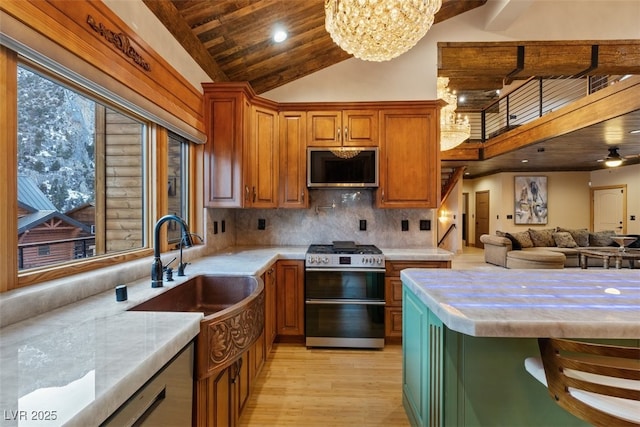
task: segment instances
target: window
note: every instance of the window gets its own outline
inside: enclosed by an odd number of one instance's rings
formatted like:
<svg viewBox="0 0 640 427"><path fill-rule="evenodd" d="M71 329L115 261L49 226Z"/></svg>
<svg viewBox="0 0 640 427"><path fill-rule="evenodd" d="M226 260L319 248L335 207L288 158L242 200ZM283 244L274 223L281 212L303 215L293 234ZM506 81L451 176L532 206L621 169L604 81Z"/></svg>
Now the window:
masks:
<svg viewBox="0 0 640 427"><path fill-rule="evenodd" d="M186 139L170 132L168 140L168 214L174 214L186 220L188 219L188 184L186 171L188 171L188 148L189 144ZM168 230L167 236L169 243L178 243L181 238L181 231L175 222L171 221L167 224Z"/></svg>
<svg viewBox="0 0 640 427"><path fill-rule="evenodd" d="M21 65L18 69L18 244L20 270L34 268L84 258L142 248L145 244L145 153L148 125L136 116L116 108L89 93L82 92L60 77L50 75L43 70ZM39 259L45 250L47 256Z"/></svg>

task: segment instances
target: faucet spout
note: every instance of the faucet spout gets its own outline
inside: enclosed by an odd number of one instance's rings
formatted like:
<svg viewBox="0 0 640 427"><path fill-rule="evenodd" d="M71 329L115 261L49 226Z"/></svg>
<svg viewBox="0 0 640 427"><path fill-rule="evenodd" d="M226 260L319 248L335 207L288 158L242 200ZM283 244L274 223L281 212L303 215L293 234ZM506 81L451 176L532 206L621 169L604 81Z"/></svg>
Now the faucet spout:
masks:
<svg viewBox="0 0 640 427"><path fill-rule="evenodd" d="M175 215L165 215L156 222L154 229L154 260L151 269L151 286L154 288L163 287L163 267L160 255L160 231L161 227L165 222L173 220L177 222L180 226L182 231L181 246L190 247L192 243L187 224L179 217ZM182 254L182 249L180 252L180 265L183 265Z"/></svg>

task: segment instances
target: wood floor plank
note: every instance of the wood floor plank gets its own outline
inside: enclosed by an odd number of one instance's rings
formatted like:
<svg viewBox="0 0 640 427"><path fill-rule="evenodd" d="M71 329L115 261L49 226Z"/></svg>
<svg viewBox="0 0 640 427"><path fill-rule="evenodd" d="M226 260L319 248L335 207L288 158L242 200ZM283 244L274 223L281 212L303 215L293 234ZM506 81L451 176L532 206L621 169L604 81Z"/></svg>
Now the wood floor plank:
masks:
<svg viewBox="0 0 640 427"><path fill-rule="evenodd" d="M402 403L401 379L402 371L402 351L400 345L388 345L382 350L326 349L307 349L304 345L279 343L275 345L256 382L252 396L247 403L240 420L240 426L255 427L270 426L350 426L386 426L401 427L409 425Z"/></svg>

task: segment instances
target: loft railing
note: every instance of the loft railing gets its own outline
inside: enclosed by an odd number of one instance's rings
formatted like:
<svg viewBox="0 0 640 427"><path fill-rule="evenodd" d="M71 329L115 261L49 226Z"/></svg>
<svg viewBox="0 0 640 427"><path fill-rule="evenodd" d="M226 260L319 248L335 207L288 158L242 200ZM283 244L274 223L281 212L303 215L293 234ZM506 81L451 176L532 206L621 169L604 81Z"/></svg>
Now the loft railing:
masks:
<svg viewBox="0 0 640 427"><path fill-rule="evenodd" d="M519 126L532 121L588 95L626 78L628 76L602 76L564 77L548 78L532 77L516 88L493 102L482 110L480 114L481 130L480 134L482 143Z"/></svg>

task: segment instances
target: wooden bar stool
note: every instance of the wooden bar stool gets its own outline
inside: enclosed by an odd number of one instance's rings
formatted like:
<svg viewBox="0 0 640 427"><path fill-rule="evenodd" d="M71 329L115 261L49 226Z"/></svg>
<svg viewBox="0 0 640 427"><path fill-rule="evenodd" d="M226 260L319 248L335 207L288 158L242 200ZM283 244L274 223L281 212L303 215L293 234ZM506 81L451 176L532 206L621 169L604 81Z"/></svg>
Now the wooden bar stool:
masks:
<svg viewBox="0 0 640 427"><path fill-rule="evenodd" d="M526 370L547 387L551 396L559 406L585 421L597 426L640 426L640 348L597 344L562 339L538 338L541 357L530 357L525 360Z"/></svg>

